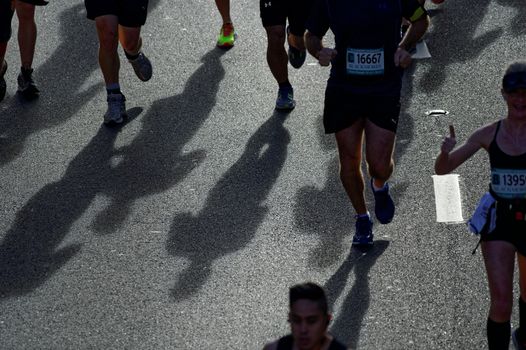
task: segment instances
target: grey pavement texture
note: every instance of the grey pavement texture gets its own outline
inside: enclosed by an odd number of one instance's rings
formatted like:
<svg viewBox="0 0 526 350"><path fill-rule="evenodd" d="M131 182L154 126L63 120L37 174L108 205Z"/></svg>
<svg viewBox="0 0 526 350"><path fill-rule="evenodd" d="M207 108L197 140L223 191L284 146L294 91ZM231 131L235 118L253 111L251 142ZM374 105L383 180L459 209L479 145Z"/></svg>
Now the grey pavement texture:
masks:
<svg viewBox="0 0 526 350"><path fill-rule="evenodd" d="M42 96L29 104L15 96L19 60L16 36L11 40L7 57L11 67L7 73L8 93L0 108L0 348L9 349L260 349L267 342L287 333L287 293L290 285L310 279L327 287L334 318L330 331L354 349L480 349L486 347L485 324L489 299L480 251L470 255L478 239L468 235L465 225L436 224L432 179L434 158L449 124L454 124L460 141L476 128L505 115L505 106L499 93L502 69L508 61L526 56L526 5L520 0L448 0L441 6L430 5L433 23L425 38L433 58L416 62L405 74L404 95L395 157L396 167L391 184L398 211L391 225L374 224L376 246L366 253L350 249L355 215L338 179L338 161L333 137L323 134L321 119L327 71L310 57L300 71L289 68L298 106L288 116L273 111L277 89L265 60L266 38L260 22L258 1L232 0L232 13L239 37L234 48L226 52L213 48L221 22L213 1L151 0L149 19L143 30L145 52L154 64L154 76L150 82L140 83L122 54L121 81L132 120L117 131L101 126L106 97L97 61L97 40L93 23L86 19L82 1L54 0L47 7L36 9L39 32L34 68ZM482 152L457 170L462 182L464 218L468 217L489 182L487 157ZM426 116L425 112L436 107L451 111L446 117Z"/></svg>

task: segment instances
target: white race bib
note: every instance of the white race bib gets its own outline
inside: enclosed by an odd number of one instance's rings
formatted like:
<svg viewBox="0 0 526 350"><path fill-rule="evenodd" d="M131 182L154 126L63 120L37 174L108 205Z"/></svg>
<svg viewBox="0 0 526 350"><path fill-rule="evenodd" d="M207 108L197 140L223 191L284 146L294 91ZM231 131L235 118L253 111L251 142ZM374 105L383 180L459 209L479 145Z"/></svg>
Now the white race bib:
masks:
<svg viewBox="0 0 526 350"><path fill-rule="evenodd" d="M384 48L372 49L365 49L347 48L347 55L346 64L347 74L356 75L383 75L385 70L384 61Z"/></svg>
<svg viewBox="0 0 526 350"><path fill-rule="evenodd" d="M526 198L526 169L503 169L493 168L492 171L491 187L496 194L503 198Z"/></svg>

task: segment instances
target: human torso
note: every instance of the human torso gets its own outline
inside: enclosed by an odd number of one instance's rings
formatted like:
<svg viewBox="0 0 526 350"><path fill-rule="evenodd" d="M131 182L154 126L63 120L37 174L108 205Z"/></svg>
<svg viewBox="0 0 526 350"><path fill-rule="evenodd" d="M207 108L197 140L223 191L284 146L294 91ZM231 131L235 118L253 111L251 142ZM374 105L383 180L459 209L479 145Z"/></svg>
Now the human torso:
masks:
<svg viewBox="0 0 526 350"><path fill-rule="evenodd" d="M490 187L492 191L498 198L505 199L526 199L526 152L516 155L510 155L504 152L497 142L498 138L498 133L503 126L500 120L496 126L496 130L493 139L488 148L491 170L491 180Z"/></svg>
<svg viewBox="0 0 526 350"><path fill-rule="evenodd" d="M366 88L378 86L397 89L400 83L402 70L394 65L394 55L401 38L400 30L402 15L402 4L400 0L350 0L346 1L336 0L326 0L328 9L330 27L335 36L336 49L338 53L333 63L331 74L331 82L336 83L359 86Z"/></svg>

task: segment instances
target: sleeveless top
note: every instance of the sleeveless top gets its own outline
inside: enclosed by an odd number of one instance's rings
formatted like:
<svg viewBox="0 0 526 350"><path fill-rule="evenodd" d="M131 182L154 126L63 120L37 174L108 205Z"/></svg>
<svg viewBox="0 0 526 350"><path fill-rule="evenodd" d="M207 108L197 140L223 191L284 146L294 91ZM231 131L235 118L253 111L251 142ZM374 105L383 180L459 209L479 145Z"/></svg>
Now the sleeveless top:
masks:
<svg viewBox="0 0 526 350"><path fill-rule="evenodd" d="M488 150L490 160L491 172L491 179L490 188L493 195L498 199L510 200L511 199L526 199L526 153L515 156L508 155L501 150L496 141L497 135L502 121L499 121L492 141Z"/></svg>
<svg viewBox="0 0 526 350"><path fill-rule="evenodd" d="M293 339L292 335L288 335L279 339L278 343L277 350L291 350L293 346ZM330 344L328 350L347 350L347 347L335 339L333 339Z"/></svg>

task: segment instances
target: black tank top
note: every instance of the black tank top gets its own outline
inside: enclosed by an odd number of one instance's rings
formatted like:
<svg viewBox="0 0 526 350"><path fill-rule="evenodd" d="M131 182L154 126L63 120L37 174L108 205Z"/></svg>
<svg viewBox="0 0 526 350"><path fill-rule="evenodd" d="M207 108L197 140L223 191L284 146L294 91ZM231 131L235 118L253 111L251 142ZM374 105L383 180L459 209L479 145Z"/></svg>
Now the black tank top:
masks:
<svg viewBox="0 0 526 350"><path fill-rule="evenodd" d="M516 156L511 156L503 152L498 145L496 141L497 135L502 121L499 121L497 125L496 130L488 151L490 160L491 172L491 180L490 187L493 194L500 198L507 199L526 198L526 153Z"/></svg>
<svg viewBox="0 0 526 350"><path fill-rule="evenodd" d="M292 350L293 344L293 340L292 335L288 335L279 339L278 343L277 350ZM330 344L328 350L347 350L347 347L335 339L333 339Z"/></svg>

